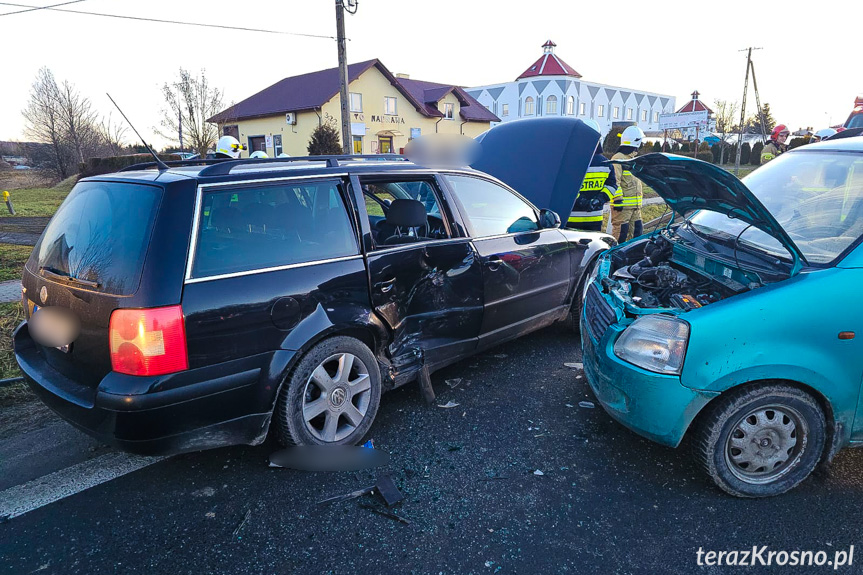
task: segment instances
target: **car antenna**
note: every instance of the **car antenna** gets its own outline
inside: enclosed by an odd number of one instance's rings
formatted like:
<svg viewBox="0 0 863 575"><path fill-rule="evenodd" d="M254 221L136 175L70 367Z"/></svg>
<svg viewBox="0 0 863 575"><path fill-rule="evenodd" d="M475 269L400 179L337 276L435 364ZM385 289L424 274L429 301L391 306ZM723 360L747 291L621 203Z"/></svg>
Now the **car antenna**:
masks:
<svg viewBox="0 0 863 575"><path fill-rule="evenodd" d="M170 169L168 165L163 162L154 152L135 128L117 104L107 91L106 94L117 109L142 142L148 151L153 157L157 166L158 166L159 171L165 171Z"/></svg>

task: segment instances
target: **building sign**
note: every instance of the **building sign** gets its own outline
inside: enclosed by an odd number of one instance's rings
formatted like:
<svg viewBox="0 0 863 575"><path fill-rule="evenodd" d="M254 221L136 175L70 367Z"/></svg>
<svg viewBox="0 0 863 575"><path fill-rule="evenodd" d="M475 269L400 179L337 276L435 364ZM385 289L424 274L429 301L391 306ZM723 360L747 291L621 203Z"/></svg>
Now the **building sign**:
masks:
<svg viewBox="0 0 863 575"><path fill-rule="evenodd" d="M416 139L420 137L421 135L421 128L410 128L410 139Z"/></svg>
<svg viewBox="0 0 863 575"><path fill-rule="evenodd" d="M351 122L351 135L356 136L365 136L366 132L366 128L365 123L361 122Z"/></svg>
<svg viewBox="0 0 863 575"><path fill-rule="evenodd" d="M397 116L389 116L371 115L371 122L386 124L405 124L405 119Z"/></svg>
<svg viewBox="0 0 863 575"><path fill-rule="evenodd" d="M661 114L659 121L659 128L663 130L669 129L693 127L698 126L706 126L708 123L708 113L705 109L704 111L689 112L683 113Z"/></svg>
<svg viewBox="0 0 863 575"><path fill-rule="evenodd" d="M273 144L272 137L271 135L267 135L266 137L265 135L265 144L266 148L273 148Z"/></svg>

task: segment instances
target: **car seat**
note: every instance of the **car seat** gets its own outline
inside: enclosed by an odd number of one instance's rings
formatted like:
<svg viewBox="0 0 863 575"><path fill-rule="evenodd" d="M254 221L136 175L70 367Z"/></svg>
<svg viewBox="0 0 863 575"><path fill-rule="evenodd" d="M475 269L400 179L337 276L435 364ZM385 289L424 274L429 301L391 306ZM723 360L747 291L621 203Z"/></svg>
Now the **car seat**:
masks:
<svg viewBox="0 0 863 575"><path fill-rule="evenodd" d="M393 230L391 235L384 240L384 245L396 245L426 240L427 238L420 235L419 229L423 227L427 229L428 223L426 211L422 202L410 199L396 199L390 205L386 214L386 227Z"/></svg>

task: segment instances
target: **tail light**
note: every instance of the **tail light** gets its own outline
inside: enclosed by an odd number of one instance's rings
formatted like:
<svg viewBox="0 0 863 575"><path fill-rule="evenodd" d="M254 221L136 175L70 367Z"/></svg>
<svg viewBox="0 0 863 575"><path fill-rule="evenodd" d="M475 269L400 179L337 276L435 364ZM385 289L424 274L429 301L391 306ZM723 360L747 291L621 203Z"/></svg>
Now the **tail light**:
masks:
<svg viewBox="0 0 863 575"><path fill-rule="evenodd" d="M112 367L115 372L137 376L150 376L167 374L188 369L186 339L183 313L180 305L148 309L118 309L113 312L110 319L109 336Z"/></svg>

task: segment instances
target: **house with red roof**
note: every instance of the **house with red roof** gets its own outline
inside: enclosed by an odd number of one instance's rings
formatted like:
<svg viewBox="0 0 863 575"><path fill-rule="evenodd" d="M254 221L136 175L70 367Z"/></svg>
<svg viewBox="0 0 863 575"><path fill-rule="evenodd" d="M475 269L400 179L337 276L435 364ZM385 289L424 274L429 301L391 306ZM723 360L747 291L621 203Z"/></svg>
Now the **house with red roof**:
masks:
<svg viewBox="0 0 863 575"><path fill-rule="evenodd" d="M697 127L680 128L678 129L682 136L682 139L691 141L697 139L701 141L716 131L716 119L714 111L698 98L700 98L700 94L696 89L691 95L691 99L683 106L674 113L707 112L708 118L704 124Z"/></svg>
<svg viewBox="0 0 863 575"><path fill-rule="evenodd" d="M556 54L556 43L549 39L542 46L542 55L513 81L468 88L467 92L504 122L525 118L548 116L571 116L581 119L595 119L604 134L616 124L624 125L636 124L646 132L659 131L659 115L672 112L675 106L675 97L668 95L640 89L618 87L585 80L581 74Z"/></svg>
<svg viewBox="0 0 863 575"><path fill-rule="evenodd" d="M350 125L353 151L359 154L399 152L410 139L431 133L453 133L474 137L501 120L459 86L411 79L406 74L392 74L379 59L348 65ZM220 134L232 135L248 147L244 156L260 149L272 157L284 153L291 155L307 155L307 146L313 130L323 122L333 122L338 131L341 125L338 68L332 68L286 78L220 112L207 121L218 124Z"/></svg>

